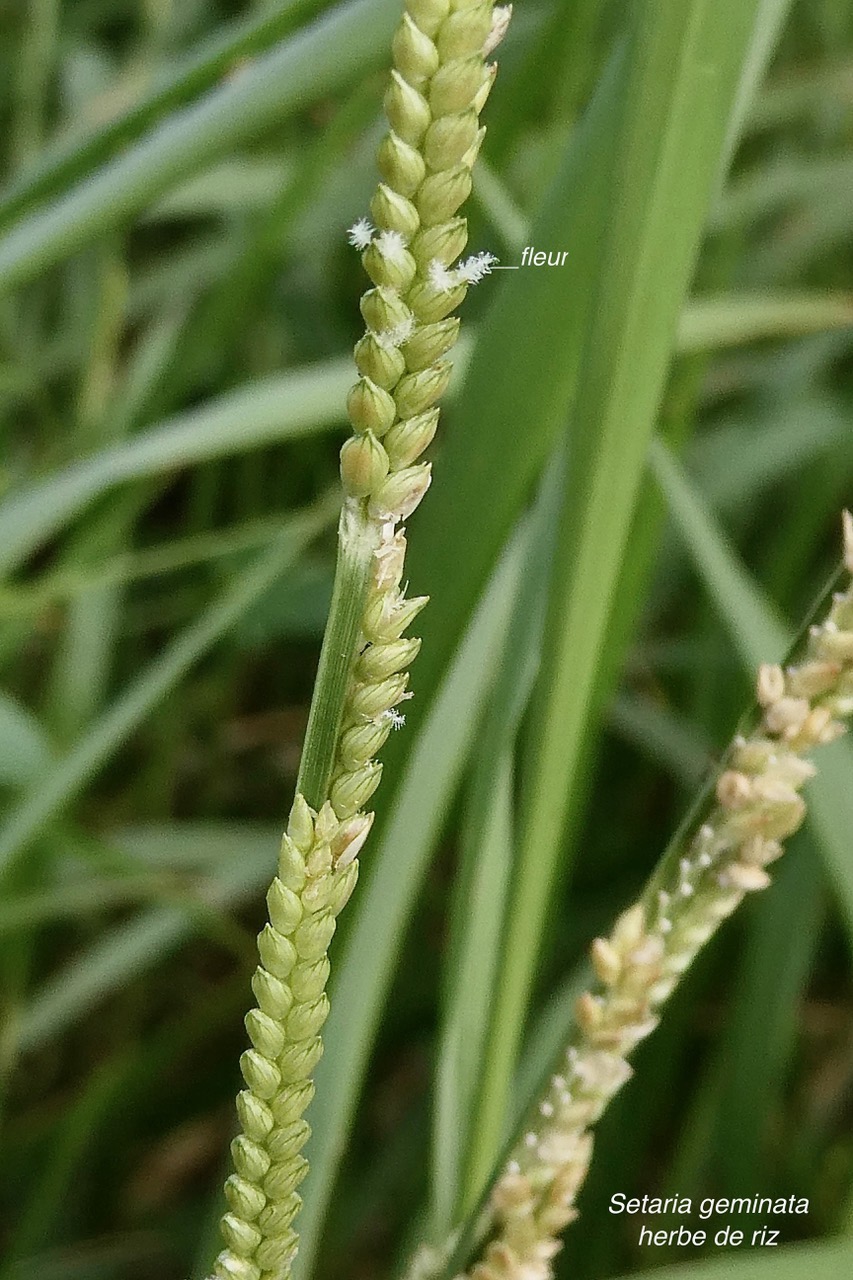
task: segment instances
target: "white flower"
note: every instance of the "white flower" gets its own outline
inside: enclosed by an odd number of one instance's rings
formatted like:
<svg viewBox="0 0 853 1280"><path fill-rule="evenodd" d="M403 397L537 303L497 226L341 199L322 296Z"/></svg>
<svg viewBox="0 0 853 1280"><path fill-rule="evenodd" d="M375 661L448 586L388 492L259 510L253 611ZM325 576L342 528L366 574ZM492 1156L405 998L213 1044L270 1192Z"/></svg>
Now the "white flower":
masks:
<svg viewBox="0 0 853 1280"><path fill-rule="evenodd" d="M390 262L399 264L403 261L406 250L406 241L400 232L393 230L385 230L379 233L376 242L377 249Z"/></svg>
<svg viewBox="0 0 853 1280"><path fill-rule="evenodd" d="M487 250L472 256L458 265L456 273L460 281L470 285L478 283L483 277L491 273L492 268L500 260Z"/></svg>
<svg viewBox="0 0 853 1280"><path fill-rule="evenodd" d="M395 730L402 728L405 724L405 715L400 713L396 709L392 708L385 711L381 714L381 719L389 721Z"/></svg>
<svg viewBox="0 0 853 1280"><path fill-rule="evenodd" d="M449 269L439 261L434 259L429 263L428 272L428 281L434 288L443 292L448 292L455 287L458 282L456 272Z"/></svg>
<svg viewBox="0 0 853 1280"><path fill-rule="evenodd" d="M372 241L375 229L367 218L362 217L356 221L347 233L347 237L350 244L354 247L360 250L366 249Z"/></svg>
<svg viewBox="0 0 853 1280"><path fill-rule="evenodd" d="M409 316L391 329L379 332L376 336L380 344L387 347L399 347L411 337L415 326L414 316Z"/></svg>

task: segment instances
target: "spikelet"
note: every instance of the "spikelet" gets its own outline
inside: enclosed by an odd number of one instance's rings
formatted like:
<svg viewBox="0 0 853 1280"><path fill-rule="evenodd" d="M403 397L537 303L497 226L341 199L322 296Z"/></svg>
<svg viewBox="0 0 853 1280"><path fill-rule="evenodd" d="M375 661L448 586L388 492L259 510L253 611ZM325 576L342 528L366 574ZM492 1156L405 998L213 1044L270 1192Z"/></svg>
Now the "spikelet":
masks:
<svg viewBox="0 0 853 1280"><path fill-rule="evenodd" d="M478 121L495 73L483 58L503 35L509 14L486 0L410 0L393 41L394 68L384 103L390 129L378 152L382 180L370 204L371 218L361 217L347 232L374 286L362 297L361 310L368 329L353 352L359 376L346 400L353 433L341 449L341 474L345 497L341 544L349 515L370 532L371 554L356 659L350 674L327 793L316 811L297 793L282 846L279 873L268 893L269 923L258 937L260 963L252 983L257 1005L245 1018L251 1046L240 1059L246 1087L237 1100L242 1131L231 1146L235 1171L225 1186L230 1209L221 1222L226 1246L215 1264L215 1280L288 1280L299 1241L293 1223L300 1206L299 1186L309 1168L302 1151L311 1131L302 1116L313 1094L312 1072L322 1052L321 1030L327 1015L328 950L337 917L355 887L359 854L374 818L365 808L380 781L382 768L375 758L390 732L405 721L399 707L409 696L407 670L421 643L405 634L427 599L406 597L402 582L407 539L399 523L412 515L431 483L431 466L421 458L436 432L439 401L452 370L445 358L457 339L458 321L450 315L469 288L492 269L493 255L479 254L452 268L467 243L467 227L457 212L471 190L471 170L484 134ZM435 285L435 264L450 274L448 284Z"/></svg>
<svg viewBox="0 0 853 1280"><path fill-rule="evenodd" d="M810 629L802 660L790 667L762 665L755 680L760 719L751 735L734 739L716 783L715 804L684 850L668 858L643 897L618 919L609 937L596 939L589 950L598 987L581 995L575 1010L577 1030L528 1123L527 1131L509 1158L490 1195L491 1232L481 1256L466 1275L469 1280L550 1280L560 1232L576 1217L575 1200L592 1156L593 1126L613 1096L632 1075L628 1059L635 1047L657 1027L660 1009L701 948L746 896L771 884L769 868L783 853L782 841L800 826L807 810L800 791L816 770L807 753L845 731L841 720L853 714L853 583L834 596L825 620ZM844 513L844 564L853 575L853 520Z"/></svg>

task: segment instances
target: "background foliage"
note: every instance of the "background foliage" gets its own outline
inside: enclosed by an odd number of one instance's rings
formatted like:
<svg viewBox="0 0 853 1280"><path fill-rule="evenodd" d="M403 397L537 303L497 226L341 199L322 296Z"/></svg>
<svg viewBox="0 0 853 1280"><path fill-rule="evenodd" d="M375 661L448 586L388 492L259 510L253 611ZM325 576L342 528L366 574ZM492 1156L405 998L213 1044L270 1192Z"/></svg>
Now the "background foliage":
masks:
<svg viewBox="0 0 853 1280"><path fill-rule="evenodd" d="M332 576L338 447L363 275L343 231L368 205L386 51L399 0L362 0L333 10L313 0L238 5L199 0L1 0L0 103L5 184L0 196L0 788L0 1107L0 1280L203 1278L213 1249L256 930L294 775ZM336 989L313 1126L301 1276L390 1276L420 1229L438 1237L476 1192L504 1137L506 1095L522 1102L560 1040L587 942L639 888L748 697L751 665L780 655L836 557L839 507L851 497L853 17L843 0L762 1L728 145L731 171L716 183L695 280L675 335L665 329L672 227L630 218L631 186L618 196L634 241L613 244L611 118L619 110L643 133L676 126L687 101L637 97L623 75L624 6L602 0L524 0L504 47L472 213L472 244L513 261L521 244L570 250L566 269L492 276L465 304L468 334L436 459L435 490L411 524L413 589L432 592L408 728L391 743L368 870L335 944ZM810 1216L781 1220L784 1238L840 1236L788 1261L792 1274L849 1275L853 1206L851 948L853 937L853 764L846 745L827 753L811 819L768 894L728 927L696 969L603 1126L593 1172L559 1266L580 1280L619 1275L675 1260L671 1251L638 1251L636 1224L606 1214L611 1193L808 1195ZM568 599L571 663L587 652L589 697L549 740L574 777L553 841L553 880L538 839L518 857L552 683L535 684L539 651L556 674ZM613 521L629 534L579 572L585 533L553 542L564 509L646 452L643 415L656 325L673 355L639 494L609 489ZM602 345L602 309L616 306L635 262L661 262L660 285L634 320L638 346ZM617 454L583 452L584 429L613 417ZM727 1274L759 1278L782 1263L740 1254ZM531 979L530 1011L505 993ZM612 607L601 607L605 561L613 574Z"/></svg>

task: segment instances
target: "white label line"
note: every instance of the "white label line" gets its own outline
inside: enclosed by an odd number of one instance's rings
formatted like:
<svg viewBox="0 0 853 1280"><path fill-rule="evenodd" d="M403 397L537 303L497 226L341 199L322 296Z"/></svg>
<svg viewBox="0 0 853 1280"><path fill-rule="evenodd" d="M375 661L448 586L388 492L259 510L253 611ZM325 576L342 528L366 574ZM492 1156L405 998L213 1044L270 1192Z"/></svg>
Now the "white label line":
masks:
<svg viewBox="0 0 853 1280"><path fill-rule="evenodd" d="M521 268L517 265L513 265L509 266L492 266L491 269L492 271L501 270L517 270Z"/></svg>

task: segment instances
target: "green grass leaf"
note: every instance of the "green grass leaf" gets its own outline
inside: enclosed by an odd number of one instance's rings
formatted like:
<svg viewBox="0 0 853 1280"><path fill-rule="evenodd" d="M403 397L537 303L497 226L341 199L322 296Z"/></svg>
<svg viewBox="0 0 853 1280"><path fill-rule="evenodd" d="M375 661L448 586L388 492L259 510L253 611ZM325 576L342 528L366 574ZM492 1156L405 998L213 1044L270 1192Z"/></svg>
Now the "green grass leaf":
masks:
<svg viewBox="0 0 853 1280"><path fill-rule="evenodd" d="M257 381L201 407L157 424L10 495L0 506L0 572L9 573L91 502L122 483L170 475L176 469L332 428L341 423L346 392L352 381L351 367L342 360Z"/></svg>
<svg viewBox="0 0 853 1280"><path fill-rule="evenodd" d="M673 349L676 325L688 288L742 70L751 47L759 4L694 2L676 7L637 6L624 95L625 108L614 153L608 160L617 192L605 234L606 253L570 427L569 464L537 696L532 712L531 753L521 804L518 863L505 928L504 959L492 1016L490 1044L477 1127L483 1149L482 1177L499 1152L506 1120L508 1096L538 958L538 948L563 839L568 810L584 755L598 677L598 666L645 465L646 454Z"/></svg>
<svg viewBox="0 0 853 1280"><path fill-rule="evenodd" d="M155 85L117 118L81 137L75 137L46 149L0 196L0 226L6 225L28 207L60 192L76 179L83 178L171 111L181 108L193 97L211 88L241 60L261 54L290 30L302 15L317 7L317 0L280 0L274 10L236 24L222 32L170 74L159 77Z"/></svg>
<svg viewBox="0 0 853 1280"><path fill-rule="evenodd" d="M0 785L19 786L32 782L48 768L53 753L48 737L35 716L8 693L0 691Z"/></svg>
<svg viewBox="0 0 853 1280"><path fill-rule="evenodd" d="M63 810L162 699L176 686L193 664L199 660L266 590L328 522L332 505L327 501L315 509L294 516L287 533L236 577L235 581L131 683L82 736L21 799L7 816L0 831L0 870L6 869L13 858L36 837L51 820Z"/></svg>
<svg viewBox="0 0 853 1280"><path fill-rule="evenodd" d="M318 19L314 24L260 57L239 76L215 88L207 98L170 116L153 132L40 211L29 215L0 238L0 294L25 282L95 238L120 227L177 182L257 137L265 130L383 63L399 7L397 0L353 0Z"/></svg>
<svg viewBox="0 0 853 1280"><path fill-rule="evenodd" d="M698 1260L670 1267L652 1269L644 1273L651 1280L803 1280L804 1275L813 1280L844 1280L853 1265L853 1244L840 1240L775 1249L772 1253L759 1250L749 1256L731 1256L728 1252L718 1258Z"/></svg>

